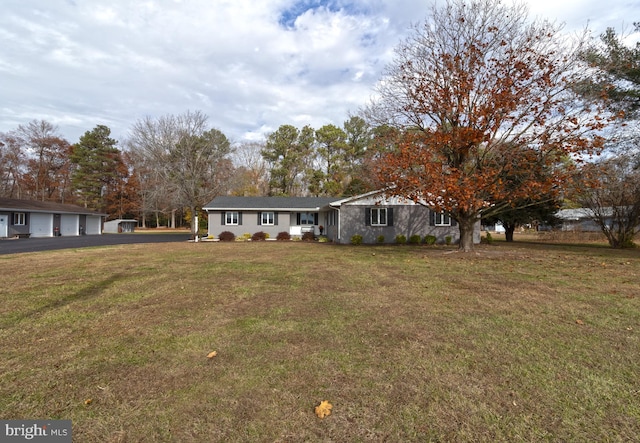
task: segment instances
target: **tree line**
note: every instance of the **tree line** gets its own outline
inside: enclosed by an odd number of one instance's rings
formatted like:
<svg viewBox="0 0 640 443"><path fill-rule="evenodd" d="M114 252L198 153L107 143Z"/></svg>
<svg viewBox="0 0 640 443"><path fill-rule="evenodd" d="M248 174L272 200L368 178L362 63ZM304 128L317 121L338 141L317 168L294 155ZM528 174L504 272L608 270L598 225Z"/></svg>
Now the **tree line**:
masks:
<svg viewBox="0 0 640 443"><path fill-rule="evenodd" d="M516 226L535 220L547 222L561 205L590 206L612 247L631 246L640 220L640 175L637 137L630 129L637 125L640 91L640 46L630 47L611 28L595 41L587 33L570 39L559 25L542 20L530 21L524 4L508 6L497 0L450 0L441 5L433 5L429 16L398 44L370 103L339 127L330 123L318 129L283 125L260 142L232 144L221 131L209 127L207 116L198 111L141 120L133 124L128 138L119 145L106 126L98 126L71 145L47 122L35 121L0 136L0 192L2 196L75 203L108 213L112 217L136 217L145 223L150 215L160 224L160 216L187 222L215 195L350 196L378 188L448 214L459 223L461 251L473 250L473 227L479 219L502 221L511 237Z"/></svg>
<svg viewBox="0 0 640 443"><path fill-rule="evenodd" d="M149 226L189 224L192 216L205 204L217 195L226 194L248 196L348 196L368 191L377 185L370 169L374 149L375 133L362 117L351 117L340 127L330 124L317 129L282 125L263 141L232 144L220 130L208 126L208 116L199 111L188 111L180 115L167 115L156 118L147 117L134 123L127 138L120 142L112 138L108 127L100 125L87 132L74 144L66 140L55 125L43 120L35 120L6 133L0 133L0 197L48 201L78 205L108 214L110 218L134 218Z"/></svg>

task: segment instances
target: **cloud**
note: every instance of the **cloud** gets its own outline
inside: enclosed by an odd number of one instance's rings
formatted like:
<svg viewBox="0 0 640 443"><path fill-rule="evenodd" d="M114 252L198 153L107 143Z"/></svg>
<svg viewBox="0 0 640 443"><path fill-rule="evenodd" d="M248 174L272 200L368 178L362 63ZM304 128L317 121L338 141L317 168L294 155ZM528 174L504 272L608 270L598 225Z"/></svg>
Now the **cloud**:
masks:
<svg viewBox="0 0 640 443"><path fill-rule="evenodd" d="M209 116L211 126L220 129L232 140L257 140L284 124L320 126L329 123L340 125L370 98L374 85L393 56L393 49L407 33L411 24L423 20L430 4L422 0L260 0L150 0L142 1L114 0L100 3L63 0L4 0L0 24L0 131L8 131L34 119L44 119L59 125L61 134L73 143L85 132L100 124L109 125L115 138L125 139L129 129L139 119L199 110ZM555 2L532 2L532 13L541 14L558 11L557 17L574 27L584 25L588 19L598 20L598 27L618 26L619 17L638 18L640 7L621 0L606 5L594 2L578 2L568 6Z"/></svg>

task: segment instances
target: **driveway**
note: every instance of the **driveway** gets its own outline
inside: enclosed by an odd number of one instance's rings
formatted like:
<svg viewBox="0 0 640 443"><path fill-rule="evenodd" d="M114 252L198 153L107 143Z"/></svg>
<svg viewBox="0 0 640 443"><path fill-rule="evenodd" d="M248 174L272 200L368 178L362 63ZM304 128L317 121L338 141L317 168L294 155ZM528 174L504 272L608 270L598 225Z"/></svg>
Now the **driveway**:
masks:
<svg viewBox="0 0 640 443"><path fill-rule="evenodd" d="M0 240L0 254L46 251L63 249L125 244L148 243L185 242L190 238L190 233L148 234L140 234L132 233L130 234L111 234L61 237L39 238L7 239Z"/></svg>

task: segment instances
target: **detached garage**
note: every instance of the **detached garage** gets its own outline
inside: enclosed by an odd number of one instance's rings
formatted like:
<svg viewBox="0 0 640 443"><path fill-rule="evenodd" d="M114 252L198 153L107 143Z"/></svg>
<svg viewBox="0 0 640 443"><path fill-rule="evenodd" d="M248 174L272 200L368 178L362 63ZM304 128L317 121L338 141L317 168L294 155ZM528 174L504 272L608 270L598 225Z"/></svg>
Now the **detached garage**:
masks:
<svg viewBox="0 0 640 443"><path fill-rule="evenodd" d="M14 199L0 199L0 237L44 237L90 235L100 235L102 231L102 220L106 215L74 205L37 201Z"/></svg>

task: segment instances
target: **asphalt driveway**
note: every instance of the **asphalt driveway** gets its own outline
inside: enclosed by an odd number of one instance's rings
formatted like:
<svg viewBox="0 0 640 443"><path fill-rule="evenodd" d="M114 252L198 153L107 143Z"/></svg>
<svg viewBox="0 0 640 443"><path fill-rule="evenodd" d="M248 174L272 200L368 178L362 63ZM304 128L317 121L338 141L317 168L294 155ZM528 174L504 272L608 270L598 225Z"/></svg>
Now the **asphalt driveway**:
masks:
<svg viewBox="0 0 640 443"><path fill-rule="evenodd" d="M185 242L190 238L190 233L146 234L141 234L131 233L129 234L111 234L61 237L39 238L6 239L0 240L0 255L5 254L44 251L73 248L79 248L100 246L125 244L146 243Z"/></svg>

